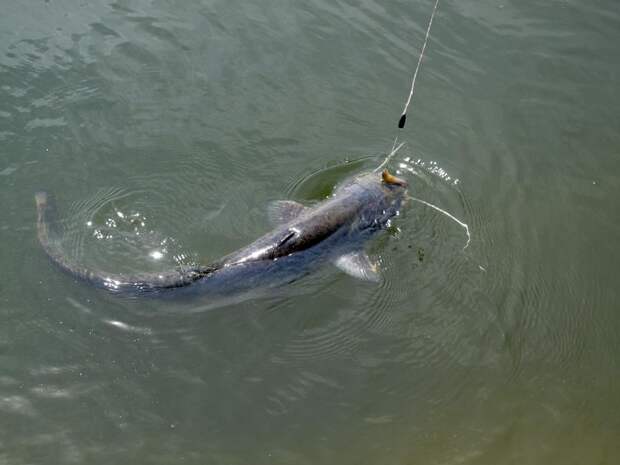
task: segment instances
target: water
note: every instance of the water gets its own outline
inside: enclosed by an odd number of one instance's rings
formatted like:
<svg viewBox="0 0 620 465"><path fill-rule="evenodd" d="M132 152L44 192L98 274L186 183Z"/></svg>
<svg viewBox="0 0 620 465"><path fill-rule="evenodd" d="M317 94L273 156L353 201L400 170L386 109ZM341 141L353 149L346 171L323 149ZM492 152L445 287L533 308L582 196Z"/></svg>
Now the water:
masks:
<svg viewBox="0 0 620 465"><path fill-rule="evenodd" d="M620 323L617 266L620 262L620 151L619 75L620 10L613 0L441 2L402 139L407 143L390 164L412 183L411 194L441 207L470 226L470 246L460 225L425 205L410 202L391 230L369 245L385 276L381 285L358 282L329 267L277 293L204 312L204 303L116 298L73 281L50 264L36 242L33 193L43 187L56 195L65 228L64 249L78 261L114 271L156 270L182 263L206 262L251 241L269 228L264 212L269 201L286 197L309 203L319 200L348 175L376 166L391 145L433 2L207 2L203 1L35 2L3 2L0 23L0 233L2 273L0 296L0 464L100 463L601 464L620 464Z"/></svg>

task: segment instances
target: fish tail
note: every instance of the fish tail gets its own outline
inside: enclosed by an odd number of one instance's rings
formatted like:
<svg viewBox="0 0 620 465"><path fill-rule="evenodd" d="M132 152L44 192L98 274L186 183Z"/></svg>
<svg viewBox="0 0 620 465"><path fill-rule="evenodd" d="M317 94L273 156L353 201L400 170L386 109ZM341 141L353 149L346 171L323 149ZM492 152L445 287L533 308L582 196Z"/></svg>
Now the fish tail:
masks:
<svg viewBox="0 0 620 465"><path fill-rule="evenodd" d="M37 210L37 235L42 248L53 263L62 270L76 278L89 283L94 286L121 293L140 294L165 291L188 286L210 275L218 269L217 265L181 268L159 273L146 273L134 275L117 274L98 271L80 265L69 259L60 246L55 205L53 200L47 192L40 191L35 193L35 202Z"/></svg>

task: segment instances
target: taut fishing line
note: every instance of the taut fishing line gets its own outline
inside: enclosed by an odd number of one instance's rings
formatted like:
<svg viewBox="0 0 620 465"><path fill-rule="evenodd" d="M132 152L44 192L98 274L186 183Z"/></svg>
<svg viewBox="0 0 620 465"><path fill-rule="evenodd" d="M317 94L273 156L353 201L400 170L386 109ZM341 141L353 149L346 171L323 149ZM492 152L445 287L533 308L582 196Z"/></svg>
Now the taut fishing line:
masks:
<svg viewBox="0 0 620 465"><path fill-rule="evenodd" d="M394 139L390 152L383 161L374 171L378 171L388 164L392 157L404 146L404 142L398 143L398 137L400 132L404 127L406 123L408 109L413 99L416 81L428 42L433 21L439 4L439 0L435 0L426 31L425 37L412 79L409 94L398 122L398 131ZM467 241L463 249L467 248L471 239L470 233L468 225L446 211L431 203L414 197L409 197L413 200L423 204L439 212L454 221L465 230L467 237Z"/></svg>

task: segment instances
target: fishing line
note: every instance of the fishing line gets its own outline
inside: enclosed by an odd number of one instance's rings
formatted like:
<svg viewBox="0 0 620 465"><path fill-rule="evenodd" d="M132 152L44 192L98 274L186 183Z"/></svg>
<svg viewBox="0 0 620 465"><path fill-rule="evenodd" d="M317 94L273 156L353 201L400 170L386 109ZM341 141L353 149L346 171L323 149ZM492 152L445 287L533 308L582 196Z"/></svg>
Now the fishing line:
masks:
<svg viewBox="0 0 620 465"><path fill-rule="evenodd" d="M469 245L471 237L468 225L457 218L448 212L442 209L431 203L426 201L409 195L408 198L415 201L419 202L429 207L434 209L439 212L451 219L462 227L465 231L467 238L466 244L463 248L464 251Z"/></svg>
<svg viewBox="0 0 620 465"><path fill-rule="evenodd" d="M405 143L403 142L397 146L399 133L404 127L406 123L408 109L413 99L415 88L417 78L428 42L433 21L439 4L439 0L435 0L432 12L431 13L424 40L412 79L410 91L402 112L398 122L398 131L394 139L391 150L384 160L374 171L378 171L385 166ZM467 241L463 249L464 250L470 245L471 237L468 225L448 212L429 202L409 195L408 198L423 204L437 211L451 219L464 229L467 237Z"/></svg>
<svg viewBox="0 0 620 465"><path fill-rule="evenodd" d="M425 37L412 79L410 91L402 112L398 122L398 129L401 130L404 128L406 121L408 109L412 101L414 93L417 78L428 42L432 25L438 6L439 0L435 0L435 2L426 31ZM398 150L402 147L403 143L401 143L397 148L398 138L398 132L397 132L390 152L384 160L374 171L378 171L387 164Z"/></svg>
<svg viewBox="0 0 620 465"><path fill-rule="evenodd" d="M400 129L404 128L406 122L407 112L409 106L412 100L414 93L415 85L418 74L424 54L428 41L434 17L436 13L439 1L440 0L436 0L431 14L422 48L416 67L413 77L410 92L402 113L398 123L398 128Z"/></svg>
<svg viewBox="0 0 620 465"><path fill-rule="evenodd" d="M405 142L401 142L398 146L396 146L397 140L397 136L394 141L394 143L390 152L386 157L384 160L373 172L377 172L383 168L391 159L405 144Z"/></svg>

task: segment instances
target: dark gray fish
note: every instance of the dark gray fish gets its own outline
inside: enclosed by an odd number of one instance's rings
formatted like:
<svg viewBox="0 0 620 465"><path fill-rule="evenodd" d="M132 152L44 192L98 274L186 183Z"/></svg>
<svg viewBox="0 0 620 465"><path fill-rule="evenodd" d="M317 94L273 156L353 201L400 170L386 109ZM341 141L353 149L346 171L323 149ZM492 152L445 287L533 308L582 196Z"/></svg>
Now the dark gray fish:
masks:
<svg viewBox="0 0 620 465"><path fill-rule="evenodd" d="M364 243L372 236L386 227L393 216L397 215L406 192L407 183L385 171L381 173L365 173L349 179L339 186L329 198L310 208L293 201L278 201L270 204L268 214L275 228L250 244L207 266L182 267L166 272L130 275L108 273L86 268L70 261L63 252L54 236L56 218L53 204L45 192L35 193L38 216L37 222L38 238L43 248L52 261L63 270L78 278L97 286L115 292L134 294L166 293L175 290L184 290L209 295L228 295L263 287L271 287L294 281L324 263L331 262L345 272L358 278L373 281L379 280L378 270L363 250Z"/></svg>

